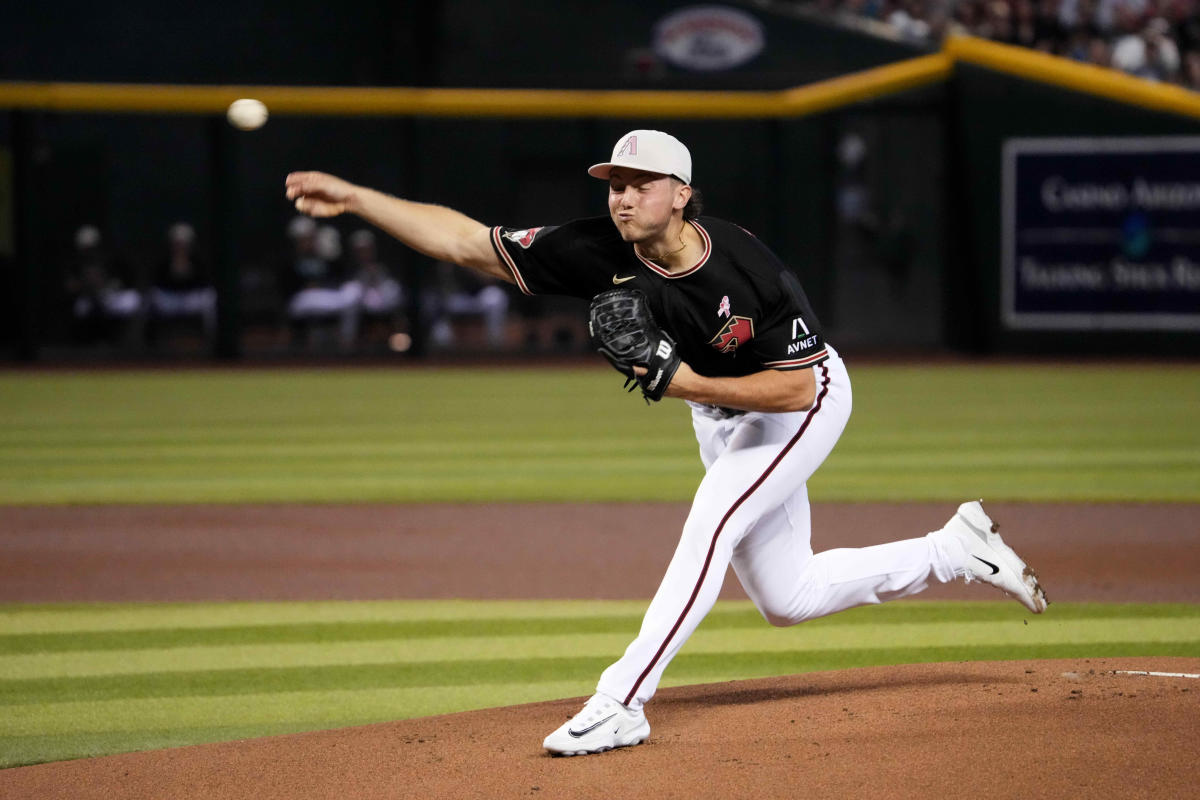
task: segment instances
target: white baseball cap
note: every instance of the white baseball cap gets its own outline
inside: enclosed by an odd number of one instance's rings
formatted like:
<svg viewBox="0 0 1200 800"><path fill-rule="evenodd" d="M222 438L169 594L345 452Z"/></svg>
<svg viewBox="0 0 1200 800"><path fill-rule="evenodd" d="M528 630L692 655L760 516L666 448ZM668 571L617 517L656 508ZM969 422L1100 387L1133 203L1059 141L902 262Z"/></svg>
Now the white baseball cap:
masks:
<svg viewBox="0 0 1200 800"><path fill-rule="evenodd" d="M613 167L626 167L638 170L675 176L686 184L691 184L692 163L690 153L685 145L672 135L656 130L634 130L624 135L615 145L610 162L596 164L588 169L588 174L594 177L607 180Z"/></svg>

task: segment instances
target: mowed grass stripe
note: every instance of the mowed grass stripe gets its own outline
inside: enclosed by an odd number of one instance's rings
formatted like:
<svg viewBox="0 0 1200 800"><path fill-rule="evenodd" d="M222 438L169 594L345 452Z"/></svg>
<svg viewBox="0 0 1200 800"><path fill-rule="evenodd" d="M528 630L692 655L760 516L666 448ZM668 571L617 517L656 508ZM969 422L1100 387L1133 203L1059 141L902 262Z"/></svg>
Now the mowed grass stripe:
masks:
<svg viewBox="0 0 1200 800"><path fill-rule="evenodd" d="M74 443L69 447L5 446L6 469L59 468L65 472L73 470L76 465L95 466L189 465L198 462L227 462L244 455L246 441L233 440L223 443L206 440L202 442ZM608 438L592 439L585 436L574 436L561 442L511 441L491 436L485 441L439 443L416 441L408 436L387 441L364 439L353 447L353 461L382 463L399 457L417 457L435 463L458 463L464 457L480 460L550 458L554 459L595 458L626 458L630 455L625 444ZM272 439L255 450L255 460L285 462L299 458L348 459L344 437L327 441L278 442ZM676 439L647 438L637 453L652 458L682 460ZM694 462L689 452L687 460Z"/></svg>
<svg viewBox="0 0 1200 800"><path fill-rule="evenodd" d="M246 626L200 629L139 630L0 636L0 655L36 653L211 647L266 644L366 642L384 640L408 641L435 638L469 639L474 637L545 636L600 633L623 629L636 631L641 618L636 615L556 620L537 619L438 621L417 621ZM754 624L757 614L723 614L714 624L725 627L748 627Z"/></svg>
<svg viewBox="0 0 1200 800"><path fill-rule="evenodd" d="M619 630L636 631L641 617L629 615L561 620L478 620L459 622L328 623L316 625L286 625L193 629L117 631L0 636L0 656L35 653L56 653L120 651L158 649L303 644L332 645L336 644L383 641L419 641L429 639L464 641L480 637L495 641L501 637L560 636L601 633ZM755 621L743 613L736 622L725 622L723 627L750 627Z"/></svg>
<svg viewBox="0 0 1200 800"><path fill-rule="evenodd" d="M24 737L108 731L143 731L235 726L259 728L287 724L297 730L311 730L433 715L496 706L496 696L504 696L506 705L582 695L591 691L595 676L566 681L561 674L552 681L446 685L433 687L381 688L277 692L256 694L80 701L7 707L0 721L0 741Z"/></svg>
<svg viewBox="0 0 1200 800"><path fill-rule="evenodd" d="M619 615L548 618L417 620L270 625L250 625L198 628L189 627L44 633L0 634L0 656L37 653L87 652L299 643L324 643L441 638L576 635L638 630L641 613ZM860 609L829 619L809 621L804 627L945 622L970 618L974 623L1017 618L1022 613L1008 603L930 604L911 602L903 605ZM1166 604L1158 606L1118 606L1056 605L1052 620L1129 619L1200 617L1200 606ZM749 604L721 604L704 619L702 630L762 628L766 622Z"/></svg>
<svg viewBox="0 0 1200 800"><path fill-rule="evenodd" d="M1161 469L1134 471L1123 476L1106 471L1071 468L1072 484L1063 484L1060 471L1025 469L1015 471L1009 468L966 470L955 468L921 470L924 480L917 484L898 483L884 484L879 481L890 473L880 473L878 477L858 472L841 472L826 465L810 485L810 491L818 491L828 498L847 499L870 497L870 502L946 502L948 497L982 497L994 500L1017 497L1024 501L1055 503L1072 502L1096 502L1099 497L1108 502L1195 502L1196 487L1200 485L1200 468L1181 468L1176 471Z"/></svg>
<svg viewBox="0 0 1200 800"><path fill-rule="evenodd" d="M469 477L494 473L500 465L507 469L527 469L538 474L562 470L564 463L579 475L596 476L614 469L633 469L636 473L668 469L699 473L694 459L680 457L677 453L661 455L630 453L627 448L624 452L604 455L596 454L559 453L554 455L501 454L487 457L467 453L457 456L443 452L440 456L410 457L402 453L383 459L365 458L356 453L329 457L313 456L322 460L322 475L335 480L348 474L366 474L424 482L457 474ZM251 477L264 486L277 481L284 485L296 476L268 474L269 465L258 459L221 464L222 475L208 475L196 459L184 458L167 460L137 459L108 462L102 471L87 463L50 462L36 468L10 462L0 467L0 479L36 478L40 482L102 487L113 486L130 479L147 480L153 486L174 484L217 485L232 478ZM519 481L523 479L497 476L497 480ZM292 463L297 457L278 461Z"/></svg>
<svg viewBox="0 0 1200 800"><path fill-rule="evenodd" d="M608 659L532 659L520 664L507 662L499 674L472 672L459 665L450 665L441 682L407 686L394 681L400 671L347 667L339 677L333 670L317 670L298 687L278 691L243 683L228 692L217 694L146 694L64 699L49 697L6 706L0 720L0 737L31 736L91 731L243 724L277 724L282 720L302 720L324 727L403 718L523 702L587 695ZM671 686L887 664L1051 658L1177 656L1196 657L1196 644L1149 641L1075 645L914 647L788 652L752 652L681 655L674 661L663 686ZM420 705L409 705L414 697L421 699Z"/></svg>
<svg viewBox="0 0 1200 800"><path fill-rule="evenodd" d="M33 633L68 633L188 629L196 631L237 627L339 624L413 622L469 624L475 621L502 623L512 620L584 620L591 617L638 616L644 613L648 600L396 600L384 601L240 602L141 604L25 604L0 606L0 636ZM747 601L721 601L715 611L745 611L754 608Z"/></svg>
<svg viewBox="0 0 1200 800"><path fill-rule="evenodd" d="M469 601L465 600L407 600L403 601L212 603L135 605L117 604L78 605L74 604L0 606L0 653L46 652L278 642L338 641L445 636L514 635L603 632L639 625L648 601L642 600ZM848 610L831 617L805 622L805 627L828 625L1009 620L1026 614L1015 603L1003 601L908 601ZM1200 606L1189 604L1141 604L1055 603L1043 620L1200 618ZM719 601L705 619L700 629L758 627L766 624L750 601ZM988 590L980 589L976 595L998 596Z"/></svg>
<svg viewBox="0 0 1200 800"><path fill-rule="evenodd" d="M226 726L205 726L119 731L58 732L53 734L33 735L0 736L0 769L37 764L46 762L95 757L116 753L154 750L242 739L298 733L314 729L311 723L303 721L289 723L256 725L250 724L238 724Z"/></svg>
<svg viewBox="0 0 1200 800"><path fill-rule="evenodd" d="M968 452L948 448L939 454L922 451L861 452L851 449L838 455L839 468L866 473L923 467L1061 467L1065 465L1194 467L1200 464L1200 453L1180 449L1175 442L1150 443L1138 439L1123 447L1111 440L1080 444L1068 452L1039 443L1020 444L1004 437L978 440ZM491 437L485 442L442 443L414 441L408 437L387 442L365 439L354 446L352 455L348 453L344 439L326 442L271 442L255 449L255 463L239 465L244 472L257 470L261 462L286 462L298 459L320 459L335 466L360 463L386 465L400 457L416 457L433 466L460 465L463 458L480 461L548 459L554 460L593 459L622 462L630 458L626 443L577 436L561 442L508 441ZM223 445L208 441L201 443L77 443L71 447L5 447L4 473L15 475L34 468L46 476L75 474L77 467L104 466L109 474L138 471L147 466L187 470L196 463L235 463L245 453L245 441L231 441ZM686 461L695 467L691 452L681 457L676 439L649 439L639 444L638 456L657 461Z"/></svg>
<svg viewBox="0 0 1200 800"><path fill-rule="evenodd" d="M487 660L502 652L558 658L581 656L617 658L637 628L634 620L629 629L599 633L563 632L541 635L445 637L359 641L252 644L151 649L97 650L0 656L0 703L9 685L20 697L20 682L65 678L82 679L93 676L135 675L177 672L183 682L184 674L202 670L218 670L460 662ZM1194 621L1137 619L1053 620L1040 619L1031 626L1014 617L1006 622L946 622L804 625L783 632L760 623L754 628L701 628L687 643L685 653L720 653L745 649L765 652L838 648L871 649L885 642L908 641L928 645L962 645L1112 642L1155 640L1165 642L1198 642L1198 626Z"/></svg>

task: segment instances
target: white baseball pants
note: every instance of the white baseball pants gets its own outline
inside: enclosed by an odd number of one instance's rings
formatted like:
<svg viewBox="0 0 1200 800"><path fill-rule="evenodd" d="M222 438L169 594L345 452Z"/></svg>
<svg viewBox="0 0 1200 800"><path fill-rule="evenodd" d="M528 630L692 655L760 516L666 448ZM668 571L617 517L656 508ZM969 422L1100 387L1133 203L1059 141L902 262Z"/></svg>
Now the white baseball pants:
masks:
<svg viewBox="0 0 1200 800"><path fill-rule="evenodd" d="M859 549L834 549L814 555L811 546L810 513L806 482L833 449L851 414L852 391L844 364L830 346L830 359L815 368L818 395L811 410L780 414L752 412L727 418L713 408L692 404L693 422L706 474L699 487L672 561L645 615L640 631L621 658L603 672L596 690L637 709L653 696L664 670L715 603L730 562L748 596L771 625L786 626L853 607L911 595L926 588L931 577L944 583L955 579L964 570L965 554L950 538L937 534Z"/></svg>

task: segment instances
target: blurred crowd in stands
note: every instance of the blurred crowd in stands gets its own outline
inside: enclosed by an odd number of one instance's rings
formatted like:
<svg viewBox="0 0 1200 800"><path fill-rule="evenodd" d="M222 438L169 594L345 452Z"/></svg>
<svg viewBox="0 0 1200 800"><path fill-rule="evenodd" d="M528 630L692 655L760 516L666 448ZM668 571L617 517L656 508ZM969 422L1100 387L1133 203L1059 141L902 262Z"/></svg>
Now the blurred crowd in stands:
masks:
<svg viewBox="0 0 1200 800"><path fill-rule="evenodd" d="M64 270L64 287L70 306L70 333L73 341L82 345L102 342L126 344L143 336L147 344L157 345L170 326L187 319L204 338L210 339L216 329L217 296L208 274L195 256L195 229L184 221L170 226L166 232L161 254L144 280L135 279L128 264L111 250L97 225L87 224L75 230L72 257Z"/></svg>
<svg viewBox="0 0 1200 800"><path fill-rule="evenodd" d="M938 41L947 34L960 33L1030 48L1079 61L1117 69L1145 79L1200 90L1200 0L807 0L801 4L838 16L868 20L890 27L897 35L917 41Z"/></svg>
<svg viewBox="0 0 1200 800"><path fill-rule="evenodd" d="M255 339L259 350L302 354L407 352L418 335L425 350L466 352L509 350L561 352L577 348L583 339L579 315L558 313L552 304L522 296L514 287L444 263L422 264L419 286L406 285L399 269L380 258L374 231L356 228L345 239L338 227L298 215L290 220L280 238L278 256L242 266L238 279L239 329ZM212 270L198 247L196 229L182 220L167 228L158 256L139 265L113 251L97 225L85 224L75 231L69 260L62 272L71 343L75 345L178 352L180 343L189 340L199 352L210 352L217 331L218 295Z"/></svg>
<svg viewBox="0 0 1200 800"><path fill-rule="evenodd" d="M511 294L497 281L484 280L448 264L436 264L425 277L418 296L402 285L394 270L378 258L375 233L366 229L355 230L348 238L350 259L344 259L340 231L330 224L319 225L312 218L296 216L286 228L292 251L277 273L279 294L284 298L292 348L319 347L322 331L332 328L334 343L343 351L355 350L366 340L376 341L383 335L395 350L416 325L434 348L450 349L458 343L458 331L470 320L483 330L475 345L500 350L508 344L506 324ZM402 339L392 338L401 331Z"/></svg>

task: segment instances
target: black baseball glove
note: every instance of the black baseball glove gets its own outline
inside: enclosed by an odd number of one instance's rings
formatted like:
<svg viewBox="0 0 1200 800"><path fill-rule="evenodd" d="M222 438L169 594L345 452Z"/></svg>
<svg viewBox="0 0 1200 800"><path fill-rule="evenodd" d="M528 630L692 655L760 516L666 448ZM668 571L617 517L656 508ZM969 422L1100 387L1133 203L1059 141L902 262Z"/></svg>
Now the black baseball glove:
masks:
<svg viewBox="0 0 1200 800"><path fill-rule="evenodd" d="M613 289L594 296L590 306L589 331L592 344L619 371L627 377L626 386L631 392L635 386L640 388L647 402L660 400L681 363L674 340L658 326L651 313L645 293L636 289ZM645 375L637 376L633 370L634 365L644 367L649 371Z"/></svg>

